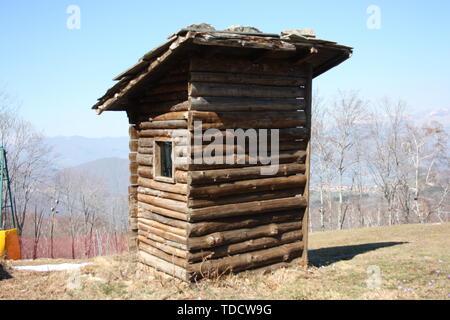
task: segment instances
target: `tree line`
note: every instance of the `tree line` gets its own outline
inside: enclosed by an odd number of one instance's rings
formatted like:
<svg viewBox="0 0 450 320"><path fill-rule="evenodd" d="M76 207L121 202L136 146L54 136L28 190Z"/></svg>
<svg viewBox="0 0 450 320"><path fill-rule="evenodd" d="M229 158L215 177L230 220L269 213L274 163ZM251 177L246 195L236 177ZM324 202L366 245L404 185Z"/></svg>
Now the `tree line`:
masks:
<svg viewBox="0 0 450 320"><path fill-rule="evenodd" d="M392 100L385 98L375 103L370 103L359 96L358 92L340 92L337 96L328 101L316 94L313 100L312 125L311 219L310 228L315 231L324 230L378 226L409 223L443 222L449 220L450 204L450 162L448 144L449 134L440 122L412 118L408 113L409 107L405 102Z"/></svg>

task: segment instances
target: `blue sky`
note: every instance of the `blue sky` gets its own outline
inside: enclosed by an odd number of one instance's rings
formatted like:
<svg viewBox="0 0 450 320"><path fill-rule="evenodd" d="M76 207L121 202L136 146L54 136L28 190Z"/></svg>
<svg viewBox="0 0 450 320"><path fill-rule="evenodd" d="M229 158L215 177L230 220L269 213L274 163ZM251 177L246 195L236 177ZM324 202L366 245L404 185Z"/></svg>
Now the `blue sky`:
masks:
<svg viewBox="0 0 450 320"><path fill-rule="evenodd" d="M322 95L331 96L339 90L358 90L364 98L373 101L385 96L404 100L409 103L411 113L423 112L450 107L450 1L380 1L376 0L310 1L201 1L73 0L69 1L59 0L0 0L0 87L21 102L21 114L47 135L76 135L92 137L127 135L127 121L125 113L107 112L98 117L89 107L113 84L112 78L135 63L143 54L166 40L167 36L192 23L207 22L220 29L237 24L252 25L267 33L277 33L285 29L313 27L318 37L354 47L354 54L352 58L314 81L314 86ZM68 5L77 5L81 11L81 29L69 30L65 24L69 16L66 12ZM368 29L366 23L369 16L366 11L370 5L377 5L381 11L381 29Z"/></svg>

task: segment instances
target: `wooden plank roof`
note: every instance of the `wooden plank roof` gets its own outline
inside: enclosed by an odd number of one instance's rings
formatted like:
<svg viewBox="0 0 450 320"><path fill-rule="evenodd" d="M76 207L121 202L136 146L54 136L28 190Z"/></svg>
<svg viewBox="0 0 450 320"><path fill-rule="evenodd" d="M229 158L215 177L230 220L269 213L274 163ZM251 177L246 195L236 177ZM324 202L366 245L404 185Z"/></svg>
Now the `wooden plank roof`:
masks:
<svg viewBox="0 0 450 320"><path fill-rule="evenodd" d="M281 34L251 33L241 32L182 29L168 38L166 42L147 53L133 66L113 79L119 81L105 93L92 108L96 110L98 114L106 110L126 110L127 97L144 83L148 83L155 79L166 69L174 66L180 57L195 47L215 46L225 48L248 49L290 53L294 57L299 50L315 53L315 59L308 61L313 65L314 77L318 76L349 58L353 52L351 47L340 45L334 42L296 34L291 35ZM297 63L302 62L300 57Z"/></svg>

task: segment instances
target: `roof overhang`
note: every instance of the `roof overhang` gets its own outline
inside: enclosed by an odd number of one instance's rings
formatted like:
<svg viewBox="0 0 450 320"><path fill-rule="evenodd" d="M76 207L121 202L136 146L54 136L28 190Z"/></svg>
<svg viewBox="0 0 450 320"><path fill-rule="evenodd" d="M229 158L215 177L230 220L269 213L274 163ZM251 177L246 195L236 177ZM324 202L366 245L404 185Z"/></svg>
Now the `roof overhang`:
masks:
<svg viewBox="0 0 450 320"><path fill-rule="evenodd" d="M157 78L183 55L196 47L201 48L207 46L213 47L244 48L257 51L261 50L273 52L283 52L286 56L298 57L296 64L311 63L313 71L313 77L316 77L341 63L350 57L352 53L352 48L329 41L296 35L291 36L272 34L217 31L209 31L182 29L171 37L164 43L146 54L132 67L113 79L119 81L104 94L92 108L99 114L105 110L120 111L126 110L127 98L144 84L148 83Z"/></svg>

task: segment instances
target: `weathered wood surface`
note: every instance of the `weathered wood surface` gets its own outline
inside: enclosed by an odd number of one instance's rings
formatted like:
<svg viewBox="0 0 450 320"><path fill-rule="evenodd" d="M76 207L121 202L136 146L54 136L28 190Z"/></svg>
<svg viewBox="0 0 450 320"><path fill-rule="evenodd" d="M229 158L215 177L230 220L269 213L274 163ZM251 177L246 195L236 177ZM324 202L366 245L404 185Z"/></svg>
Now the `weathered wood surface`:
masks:
<svg viewBox="0 0 450 320"><path fill-rule="evenodd" d="M188 254L186 250L184 250L170 246L165 244L151 239L142 235L139 235L138 238L139 241L163 251L168 254L176 256L181 258L185 258L186 259Z"/></svg>
<svg viewBox="0 0 450 320"><path fill-rule="evenodd" d="M297 98L304 97L304 89L300 87L284 87L272 86L252 85L230 84L195 82L191 82L189 86L189 95L193 97L209 96L210 97L245 97L268 98Z"/></svg>
<svg viewBox="0 0 450 320"><path fill-rule="evenodd" d="M141 122L140 125L140 129L180 129L187 128L187 121L185 120L164 120L156 121L158 120L154 120L150 122Z"/></svg>
<svg viewBox="0 0 450 320"><path fill-rule="evenodd" d="M213 197L244 193L245 192L256 192L270 190L275 190L286 189L305 186L306 178L304 175L293 175L295 176L266 178L249 180L238 181L231 183L223 183L215 185L199 186L192 186L189 192L189 197Z"/></svg>
<svg viewBox="0 0 450 320"><path fill-rule="evenodd" d="M280 198L291 197L303 194L303 188L296 187L291 189L273 190L251 193L251 192L238 195L225 196L223 197L219 196L212 198L193 198L188 200L186 205L190 208L197 208L228 204L263 200L276 199Z"/></svg>
<svg viewBox="0 0 450 320"><path fill-rule="evenodd" d="M230 244L209 249L202 249L201 251L189 253L186 256L188 262L196 262L223 257L246 252L273 247L297 241L302 239L302 231L290 231L274 236L270 236L258 238Z"/></svg>
<svg viewBox="0 0 450 320"><path fill-rule="evenodd" d="M216 232L252 227L262 225L297 220L301 220L303 216L303 212L299 209L294 211L287 211L277 212L261 213L256 215L250 216L236 217L192 223L188 224L188 235L191 237L201 236Z"/></svg>
<svg viewBox="0 0 450 320"><path fill-rule="evenodd" d="M187 195L188 193L188 188L187 184L175 183L177 184L172 184L160 182L154 180L141 177L140 178L139 176L138 181L139 186L140 186L157 190L161 191L165 191L180 194Z"/></svg>
<svg viewBox="0 0 450 320"><path fill-rule="evenodd" d="M161 198L165 198L175 200L187 202L187 198L188 199L186 195L179 194L165 191L158 190L150 188L143 187L139 186L137 192L141 194L150 195Z"/></svg>
<svg viewBox="0 0 450 320"><path fill-rule="evenodd" d="M253 63L244 58L232 58L220 56L212 57L208 59L204 59L195 56L191 58L190 71L205 72L219 72L236 73L272 75L302 77L308 75L308 73L304 66L295 66L290 63L285 61L281 61L274 63L274 61L268 62Z"/></svg>
<svg viewBox="0 0 450 320"><path fill-rule="evenodd" d="M139 257L140 261L146 265L153 266L156 270L161 271L184 281L190 281L190 278L186 269L177 266L171 263L156 257L144 251L139 251Z"/></svg>
<svg viewBox="0 0 450 320"><path fill-rule="evenodd" d="M220 83L245 84L261 85L272 86L297 87L305 85L307 79L300 77L276 76L272 75L256 74L235 73L217 72L190 72L190 81L193 82Z"/></svg>
<svg viewBox="0 0 450 320"><path fill-rule="evenodd" d="M188 175L188 183L192 185L203 184L209 184L223 182L227 182L239 180L245 180L261 178L268 178L268 175L262 175L262 169L267 169L271 166L258 166L254 167L208 170L202 171L191 171ZM270 176L287 176L305 172L305 164L291 163L289 164L281 164L275 174Z"/></svg>
<svg viewBox="0 0 450 320"><path fill-rule="evenodd" d="M275 211L292 210L307 207L306 199L301 196L294 197L284 198L265 200L222 205L200 208L193 208L189 210L189 221L195 221L210 220L227 217L242 216Z"/></svg>
<svg viewBox="0 0 450 320"><path fill-rule="evenodd" d="M189 237L187 243L189 250L198 250L207 248L211 248L227 244L240 242L246 240L269 236L275 236L290 231L297 230L301 230L302 226L301 221L296 221L292 222L274 223L248 228L217 232L199 237Z"/></svg>
<svg viewBox="0 0 450 320"><path fill-rule="evenodd" d="M204 277L212 277L231 272L235 272L253 268L273 263L279 262L288 261L301 255L303 250L303 244L300 242L295 242L271 248L254 251L248 253L238 254L227 257L206 261L188 265L188 272L195 272L196 276Z"/></svg>
<svg viewBox="0 0 450 320"><path fill-rule="evenodd" d="M190 97L190 106L191 110L202 111L227 112L233 112L242 111L246 112L251 111L259 112L262 111L289 111L302 110L304 107L304 100L295 98L250 98L217 97L201 96L203 97Z"/></svg>
<svg viewBox="0 0 450 320"><path fill-rule="evenodd" d="M153 166L153 156L148 154L137 154L136 160L137 164L145 166ZM136 170L137 172L137 167Z"/></svg>
<svg viewBox="0 0 450 320"><path fill-rule="evenodd" d="M161 207L156 206L139 200L138 203L138 217L145 217L145 212L153 212L164 216L173 218L186 221L189 219L187 214L177 211Z"/></svg>
<svg viewBox="0 0 450 320"><path fill-rule="evenodd" d="M306 122L306 118L303 111L282 112L254 112L250 113L244 112L218 112L196 111L192 111L190 115L191 119L189 121L189 129L198 129L205 130L213 128L218 129L252 129L256 128L261 129L265 128L270 129L293 128L303 126ZM194 122L202 122L198 124Z"/></svg>

